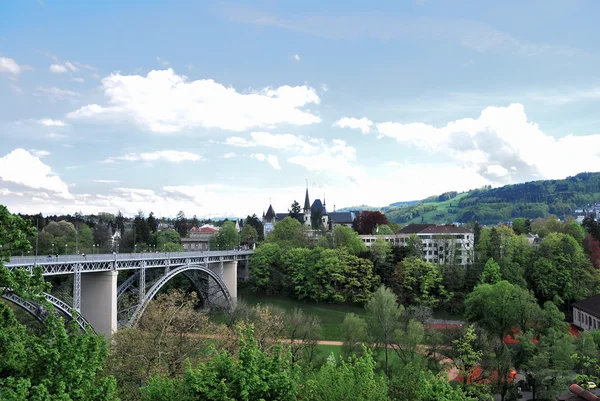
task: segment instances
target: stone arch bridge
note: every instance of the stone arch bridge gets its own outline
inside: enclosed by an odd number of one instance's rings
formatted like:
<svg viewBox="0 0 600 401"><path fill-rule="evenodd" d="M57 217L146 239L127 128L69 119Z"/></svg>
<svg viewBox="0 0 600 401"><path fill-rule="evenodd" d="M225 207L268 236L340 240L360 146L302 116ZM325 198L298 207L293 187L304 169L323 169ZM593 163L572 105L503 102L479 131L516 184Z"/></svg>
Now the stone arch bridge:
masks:
<svg viewBox="0 0 600 401"><path fill-rule="evenodd" d="M246 265L252 250L224 251L160 253L79 255L62 255L50 257L14 257L4 265L10 269L21 268L31 270L37 265L42 266L44 277L73 275L73 305L69 305L65 302L49 294L45 294L47 300L63 313L70 316L73 309L77 311L77 322L84 329L90 328L109 337L118 328L129 326L136 326L139 319L150 302L164 285L179 275L189 280L206 307L231 307L237 300L238 261ZM10 292L5 292L3 298L23 308L42 321L46 312L38 305L22 299ZM118 286L117 281L118 271L131 270L135 273Z"/></svg>

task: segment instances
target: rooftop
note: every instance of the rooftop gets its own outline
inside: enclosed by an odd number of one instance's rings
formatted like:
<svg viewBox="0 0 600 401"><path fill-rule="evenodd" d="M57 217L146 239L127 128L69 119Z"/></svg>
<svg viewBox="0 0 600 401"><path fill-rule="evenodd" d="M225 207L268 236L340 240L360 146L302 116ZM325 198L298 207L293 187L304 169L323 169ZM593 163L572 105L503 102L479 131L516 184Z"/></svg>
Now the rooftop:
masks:
<svg viewBox="0 0 600 401"><path fill-rule="evenodd" d="M598 294L593 296L586 299L575 302L572 306L578 309L596 317L600 319L600 294Z"/></svg>

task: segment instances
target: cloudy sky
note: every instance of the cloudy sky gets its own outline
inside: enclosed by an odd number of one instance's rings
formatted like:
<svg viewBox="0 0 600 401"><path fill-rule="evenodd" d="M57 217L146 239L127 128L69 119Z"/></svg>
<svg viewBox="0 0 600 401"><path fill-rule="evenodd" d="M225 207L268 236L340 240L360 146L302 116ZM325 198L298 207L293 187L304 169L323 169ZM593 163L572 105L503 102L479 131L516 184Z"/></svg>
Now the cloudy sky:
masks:
<svg viewBox="0 0 600 401"><path fill-rule="evenodd" d="M200 216L241 216L264 212L271 198L276 212L285 212L294 199L302 201L306 180L313 198L326 195L328 208L419 199L450 190L466 190L490 184L495 186L546 178L561 178L584 171L600 171L600 94L598 28L599 3L595 0L501 0L306 1L260 0L244 2L193 1L7 0L0 2L0 202L16 212L75 213L154 211L158 216L173 216L180 210Z"/></svg>

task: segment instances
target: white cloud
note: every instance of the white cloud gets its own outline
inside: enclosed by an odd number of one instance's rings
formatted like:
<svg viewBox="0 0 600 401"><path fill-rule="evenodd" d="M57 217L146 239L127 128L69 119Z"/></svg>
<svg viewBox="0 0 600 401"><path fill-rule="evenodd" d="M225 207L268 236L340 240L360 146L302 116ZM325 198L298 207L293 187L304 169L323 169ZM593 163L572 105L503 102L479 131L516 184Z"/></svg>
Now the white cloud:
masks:
<svg viewBox="0 0 600 401"><path fill-rule="evenodd" d="M16 85L10 85L11 89L15 94L20 95L23 93L23 89Z"/></svg>
<svg viewBox="0 0 600 401"><path fill-rule="evenodd" d="M230 137L226 139L225 144L228 145L240 147L251 147L256 146L256 144L241 137L233 136L235 137Z"/></svg>
<svg viewBox="0 0 600 401"><path fill-rule="evenodd" d="M309 171L316 173L324 173L336 177L344 177L348 179L352 182L359 183L365 178L366 173L362 167L356 165L356 150L354 147L347 145L345 141L338 139L334 139L331 144L324 144L318 153L307 155L297 155L289 158L288 162L302 166Z"/></svg>
<svg viewBox="0 0 600 401"><path fill-rule="evenodd" d="M67 135L53 132L52 132L48 134L47 138L52 139L63 139L67 138Z"/></svg>
<svg viewBox="0 0 600 401"><path fill-rule="evenodd" d="M70 62L69 61L65 61L64 66L66 67L73 72L77 72L80 70L76 67Z"/></svg>
<svg viewBox="0 0 600 401"><path fill-rule="evenodd" d="M74 78L73 77L73 81L74 81L78 83L82 83L86 82L84 80L84 78L78 77Z"/></svg>
<svg viewBox="0 0 600 401"><path fill-rule="evenodd" d="M236 157L237 156L235 152L228 152L223 155L223 157L227 159Z"/></svg>
<svg viewBox="0 0 600 401"><path fill-rule="evenodd" d="M199 155L191 152L170 150L163 150L165 151L160 151L140 153L129 153L123 156L114 157L110 157L101 162L106 163L114 163L118 161L145 161L149 162L156 161L164 161L176 163L187 161L198 161L204 159Z"/></svg>
<svg viewBox="0 0 600 401"><path fill-rule="evenodd" d="M145 76L112 74L101 81L108 102L106 106L95 104L88 105L68 114L68 118L111 118L121 115L131 119L142 128L158 133L173 133L198 128L220 128L225 130L242 131L255 127L268 127L280 124L305 125L321 122L320 117L300 109L309 104L319 104L320 100L315 89L307 86L282 86L275 89L269 88L247 93L241 93L230 87L226 87L212 80L202 80L188 81L187 77L175 74L172 69L152 71Z"/></svg>
<svg viewBox="0 0 600 401"><path fill-rule="evenodd" d="M34 94L36 96L46 96L53 100L59 100L65 98L71 98L71 99L79 97L80 95L78 92L62 89L55 87L43 87L39 86Z"/></svg>
<svg viewBox="0 0 600 401"><path fill-rule="evenodd" d="M5 182L12 183L35 189L42 189L50 191L63 198L68 199L72 197L68 190L68 186L57 176L53 174L50 167L42 162L40 159L24 149L18 148L0 159L0 179Z"/></svg>
<svg viewBox="0 0 600 401"><path fill-rule="evenodd" d="M521 104L512 104L506 107L486 107L477 119L468 118L451 122L440 128L421 123L404 124L392 122L376 124L379 135L395 139L403 145L411 145L431 153L447 154L465 166L475 168L483 177L498 183L521 182L535 178L559 178L585 171L597 171L600 164L600 153L597 148L600 143L600 135L577 136L569 135L557 139L544 133L537 124L528 121L524 108Z"/></svg>
<svg viewBox="0 0 600 401"><path fill-rule="evenodd" d="M166 60L162 59L159 57L157 57L157 62L162 65L165 66L165 67L170 65L170 63Z"/></svg>
<svg viewBox="0 0 600 401"><path fill-rule="evenodd" d="M266 155L259 153L255 153L257 154L251 154L250 157L260 161L265 161L269 163L274 169L279 170L281 169L279 165L278 158L276 155Z"/></svg>
<svg viewBox="0 0 600 401"><path fill-rule="evenodd" d="M22 72L22 66L18 65L16 61L13 59L5 57L0 57L0 73L5 72L16 76Z"/></svg>
<svg viewBox="0 0 600 401"><path fill-rule="evenodd" d="M93 179L90 181L97 183L102 183L109 184L117 183L121 182L117 180L99 179Z"/></svg>
<svg viewBox="0 0 600 401"><path fill-rule="evenodd" d="M294 55L293 57L295 61L300 61L300 56L298 54L294 54Z"/></svg>
<svg viewBox="0 0 600 401"><path fill-rule="evenodd" d="M38 120L38 123L45 126L50 126L65 127L67 124L64 122L59 120L47 119L40 119L42 120Z"/></svg>
<svg viewBox="0 0 600 401"><path fill-rule="evenodd" d="M345 128L347 127L353 129L359 129L364 134L369 133L373 124L372 121L364 117L360 119L354 118L344 117L334 123L333 126L337 126L341 128Z"/></svg>
<svg viewBox="0 0 600 401"><path fill-rule="evenodd" d="M45 150L29 149L29 152L35 156L39 158L43 158L49 156L50 154L50 152Z"/></svg>
<svg viewBox="0 0 600 401"><path fill-rule="evenodd" d="M321 88L324 93L328 91L329 89L328 85L327 84L323 84L322 83Z"/></svg>
<svg viewBox="0 0 600 401"><path fill-rule="evenodd" d="M68 71L66 67L60 64L52 64L51 66L50 64L49 70L54 73L64 73Z"/></svg>
<svg viewBox="0 0 600 401"><path fill-rule="evenodd" d="M11 191L5 188L0 188L0 195L4 196L13 195L14 195L22 197L25 195L21 192L17 192Z"/></svg>

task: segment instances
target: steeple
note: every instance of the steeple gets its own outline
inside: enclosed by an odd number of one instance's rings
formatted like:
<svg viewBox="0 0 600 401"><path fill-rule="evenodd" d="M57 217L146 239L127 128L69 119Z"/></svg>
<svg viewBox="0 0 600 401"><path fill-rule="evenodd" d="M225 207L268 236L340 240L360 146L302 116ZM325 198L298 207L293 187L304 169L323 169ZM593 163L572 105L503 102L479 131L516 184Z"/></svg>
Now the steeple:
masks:
<svg viewBox="0 0 600 401"><path fill-rule="evenodd" d="M309 210L310 210L310 206L311 207L309 199L308 188L306 188L306 192L304 204L304 211Z"/></svg>

